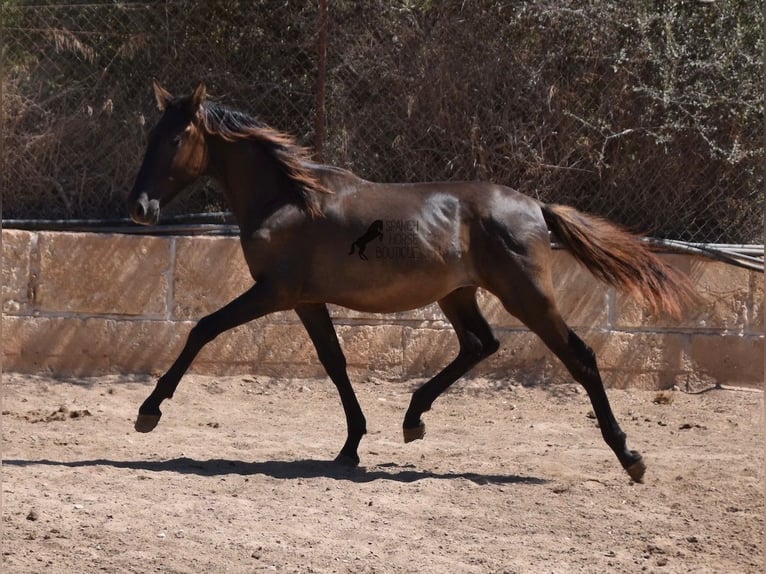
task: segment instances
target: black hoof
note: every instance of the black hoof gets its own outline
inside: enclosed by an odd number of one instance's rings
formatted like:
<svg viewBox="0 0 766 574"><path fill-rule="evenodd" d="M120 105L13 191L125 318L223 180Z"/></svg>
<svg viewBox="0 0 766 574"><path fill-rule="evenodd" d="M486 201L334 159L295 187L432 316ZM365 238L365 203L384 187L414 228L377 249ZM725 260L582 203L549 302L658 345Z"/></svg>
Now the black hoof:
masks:
<svg viewBox="0 0 766 574"><path fill-rule="evenodd" d="M631 457L635 460L624 467L634 482L638 483L643 483L643 478L647 467L641 455L636 451L631 451Z"/></svg>
<svg viewBox="0 0 766 574"><path fill-rule="evenodd" d="M423 439L425 435L425 423L420 422L418 426L410 428L403 428L403 434L404 442L407 443L420 439Z"/></svg>
<svg viewBox="0 0 766 574"><path fill-rule="evenodd" d="M353 468L358 466L360 461L359 457L355 455L351 455L340 453L334 460L335 463L339 465L344 467Z"/></svg>
<svg viewBox="0 0 766 574"><path fill-rule="evenodd" d="M160 420L162 414L145 414L139 413L135 422L134 427L137 432L146 433L150 432L156 427Z"/></svg>

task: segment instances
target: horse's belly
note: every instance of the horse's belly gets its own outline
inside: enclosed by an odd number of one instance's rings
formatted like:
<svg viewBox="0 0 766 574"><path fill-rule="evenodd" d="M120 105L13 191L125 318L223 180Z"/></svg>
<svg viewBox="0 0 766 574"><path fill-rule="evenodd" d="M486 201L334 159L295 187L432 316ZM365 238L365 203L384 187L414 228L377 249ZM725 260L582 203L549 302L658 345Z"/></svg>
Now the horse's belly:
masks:
<svg viewBox="0 0 766 574"><path fill-rule="evenodd" d="M423 307L440 299L456 289L476 284L467 269L455 262L451 265L421 263L419 269L413 260L405 266L400 260L398 264L384 265L375 265L370 261L362 261L371 265L358 271L349 266L324 275L324 280L315 285L306 295L313 301L331 303L359 311L381 313L399 312Z"/></svg>
<svg viewBox="0 0 766 574"><path fill-rule="evenodd" d="M440 299L460 286L456 286L451 289L442 289L416 292L412 291L403 292L395 289L375 289L362 293L334 298L327 302L358 311L373 313L392 313L411 310L423 307Z"/></svg>

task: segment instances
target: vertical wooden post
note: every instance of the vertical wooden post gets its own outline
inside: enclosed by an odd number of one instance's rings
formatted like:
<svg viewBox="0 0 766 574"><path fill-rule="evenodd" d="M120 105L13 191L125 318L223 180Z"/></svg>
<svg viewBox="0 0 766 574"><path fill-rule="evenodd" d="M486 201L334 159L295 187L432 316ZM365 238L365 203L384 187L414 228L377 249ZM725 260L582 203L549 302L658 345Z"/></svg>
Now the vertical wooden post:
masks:
<svg viewBox="0 0 766 574"><path fill-rule="evenodd" d="M315 104L314 156L317 161L323 161L323 147L325 132L325 94L327 59L327 40L328 18L328 0L319 0L318 49L318 65Z"/></svg>

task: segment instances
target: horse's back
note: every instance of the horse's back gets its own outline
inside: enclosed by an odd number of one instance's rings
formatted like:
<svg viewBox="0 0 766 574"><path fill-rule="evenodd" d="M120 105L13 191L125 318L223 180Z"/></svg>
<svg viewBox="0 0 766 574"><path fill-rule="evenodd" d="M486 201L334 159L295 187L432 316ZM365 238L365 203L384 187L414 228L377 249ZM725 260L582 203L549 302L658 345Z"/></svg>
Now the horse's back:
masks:
<svg viewBox="0 0 766 574"><path fill-rule="evenodd" d="M485 182L458 182L391 184L368 182L342 170L323 170L321 180L335 193L323 197L324 216L311 224L306 247L311 251L311 273L306 282L307 290L317 300L324 298L336 304L367 311L396 311L415 308L439 299L459 288L469 286L486 286L487 270L501 265L510 269L519 263L513 260L532 251L529 242L548 238L545 224L536 201L507 187ZM362 254L351 246L363 247Z"/></svg>

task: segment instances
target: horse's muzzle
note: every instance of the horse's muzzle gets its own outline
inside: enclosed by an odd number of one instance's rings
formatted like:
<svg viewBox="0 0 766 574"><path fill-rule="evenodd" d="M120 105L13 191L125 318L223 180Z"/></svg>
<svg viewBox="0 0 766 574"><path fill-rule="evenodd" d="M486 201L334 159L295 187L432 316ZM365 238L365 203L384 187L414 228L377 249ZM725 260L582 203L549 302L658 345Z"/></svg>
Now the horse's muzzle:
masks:
<svg viewBox="0 0 766 574"><path fill-rule="evenodd" d="M150 200L144 191L130 208L130 214L131 218L135 223L143 225L155 225L159 222L160 208L160 204L159 200L155 199Z"/></svg>

